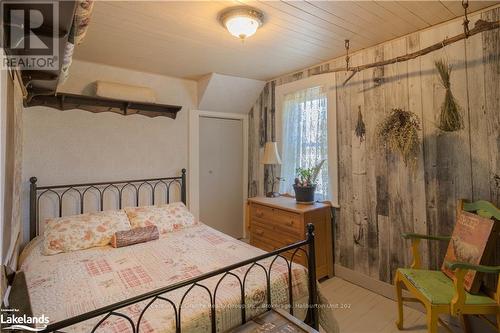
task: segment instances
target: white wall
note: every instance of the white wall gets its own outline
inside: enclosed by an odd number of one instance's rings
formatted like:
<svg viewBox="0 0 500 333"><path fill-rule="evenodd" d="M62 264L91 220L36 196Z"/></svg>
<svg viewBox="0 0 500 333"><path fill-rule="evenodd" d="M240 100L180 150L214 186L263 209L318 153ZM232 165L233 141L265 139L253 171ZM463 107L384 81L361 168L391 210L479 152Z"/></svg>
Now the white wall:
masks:
<svg viewBox="0 0 500 333"><path fill-rule="evenodd" d="M188 167L188 113L197 106L197 83L193 81L140 72L104 65L75 60L72 65L69 78L60 90L73 93L91 93L93 81L103 80L150 87L157 93L157 103L179 105L183 107L175 120L164 117L151 118L140 115L123 116L115 113L93 113L81 110L61 111L44 107L33 107L25 110L23 132L24 145L23 162L23 177L24 191L23 200L24 214L23 218L25 230L28 230L28 199L29 177L36 176L40 185L146 178L168 176L180 174L180 169Z"/></svg>
<svg viewBox="0 0 500 333"><path fill-rule="evenodd" d="M256 80L226 75L216 73L212 73L201 78L198 82L198 106L200 110L230 113L237 113L246 114L260 94L265 84L265 81Z"/></svg>

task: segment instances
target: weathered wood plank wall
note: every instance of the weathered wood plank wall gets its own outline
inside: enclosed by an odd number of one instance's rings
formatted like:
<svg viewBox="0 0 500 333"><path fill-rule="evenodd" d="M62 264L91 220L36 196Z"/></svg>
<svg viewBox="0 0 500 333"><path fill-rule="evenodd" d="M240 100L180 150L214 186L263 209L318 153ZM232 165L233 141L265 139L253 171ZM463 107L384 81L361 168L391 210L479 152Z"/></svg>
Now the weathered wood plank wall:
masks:
<svg viewBox="0 0 500 333"><path fill-rule="evenodd" d="M341 86L347 73L336 73L339 158L339 207L336 224L336 248L335 259L338 264L386 282L391 282L396 268L410 265L409 244L400 237L401 232L413 232L435 234L450 234L454 224L456 201L462 197L470 200L485 199L500 205L500 31L490 31L472 37L425 56L407 62L364 71L356 75L346 86ZM274 86L308 77L322 69L341 66L345 60L341 58L269 82L250 114L250 164L249 185L251 195L262 195L265 176L259 163L263 142L272 139ZM399 157L381 150L375 136L377 124L396 106L417 112L422 121L420 154L415 172L410 172ZM462 31L461 21L457 20L358 52L351 57L352 66L386 59L423 48ZM441 57L454 66L451 78L452 90L462 108L465 129L454 133L441 132L436 125L445 90L441 85L433 62ZM447 244L429 243L423 242L424 265L435 268L440 266ZM362 142L354 135L358 106L362 111L367 130L366 140ZM480 18L491 21L500 19L500 7L471 16L471 25ZM495 259L500 265L500 243Z"/></svg>

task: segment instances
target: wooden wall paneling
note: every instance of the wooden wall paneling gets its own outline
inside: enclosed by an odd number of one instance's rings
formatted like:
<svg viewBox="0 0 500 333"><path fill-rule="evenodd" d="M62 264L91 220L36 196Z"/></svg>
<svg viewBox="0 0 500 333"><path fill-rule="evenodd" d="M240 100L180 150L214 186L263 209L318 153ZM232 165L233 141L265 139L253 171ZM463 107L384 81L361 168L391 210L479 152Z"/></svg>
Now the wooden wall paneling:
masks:
<svg viewBox="0 0 500 333"><path fill-rule="evenodd" d="M340 251L339 262L344 266L353 269L354 265L353 228L353 205L352 201L353 195L352 190L353 186L352 181L352 154L351 141L352 137L351 112L348 111L351 109L349 93L353 83L343 86L342 85L347 75L346 71L340 73L336 73L337 91L338 138L339 150L339 202L340 206L339 221L340 225L339 232L340 241L339 243Z"/></svg>
<svg viewBox="0 0 500 333"><path fill-rule="evenodd" d="M265 143L266 137L267 120L265 111L268 105L268 94L270 83L267 83L261 94L249 113L249 156L248 161L249 165L248 169L249 177L248 188L249 186L249 197L260 195L263 195L264 191L264 179L263 166L260 162L261 156L261 146Z"/></svg>
<svg viewBox="0 0 500 333"><path fill-rule="evenodd" d="M435 100L435 96L434 91L439 83L438 79L434 74L434 62L441 54L431 53L420 57L421 70L422 108L423 150L424 159L425 179L426 212L427 222L427 234L435 235L438 234L438 203L437 192L438 188L437 169L437 140L438 130L436 122L438 118L436 110L439 106L440 102ZM420 33L420 47L425 47L435 42L437 38L435 34L439 35L443 33L443 28L440 29L436 32L432 31L424 31ZM432 254L439 252L439 245L437 241L422 241L428 243L429 253L429 264L431 268L435 268L439 266L438 256Z"/></svg>
<svg viewBox="0 0 500 333"><path fill-rule="evenodd" d="M456 201L461 198L472 199L484 198L500 204L500 172L500 158L499 67L499 32L493 31L469 39L466 53L465 42L456 43L438 51L407 62L364 71L355 76L346 86L342 86L347 73L336 73L339 159L339 183L340 207L337 211L335 229L335 257L338 264L386 282L391 282L393 269L411 264L409 244L401 239L401 232L408 231L438 235L450 234L455 223ZM401 107L411 110L422 118L422 144L415 174L411 174L398 155L389 154L379 148L376 139L377 126L393 107ZM441 41L447 36L461 33L463 28L459 20L435 27L355 53L352 57L351 64L375 62L419 49ZM452 91L462 109L465 128L459 132L446 133L437 128L441 105L444 99L445 90L441 84L433 61L446 57L453 68L451 79ZM422 241L423 264L437 269L441 266L447 243ZM342 57L328 62L275 79L277 85L302 79L322 68L343 66L346 60ZM357 118L357 108L361 104L366 128L366 141L360 144L353 133ZM483 14L483 19L498 20L499 12L498 7ZM361 224L363 236L359 245L354 242L354 236L359 236L357 224ZM383 9L384 4L376 2L377 6ZM472 25L478 16L471 16ZM500 258L500 248L495 259Z"/></svg>
<svg viewBox="0 0 500 333"><path fill-rule="evenodd" d="M413 227L412 231L421 234L427 234L427 228L425 186L425 177L423 143L422 144L414 172L410 179L410 190L412 194L411 209L413 217ZM422 96L421 63L420 57L407 62L408 68L408 102L409 110L416 113L422 122L423 116ZM408 52L413 52L420 49L420 35L416 33L406 38ZM422 242L421 247L422 261L423 267L428 267L429 263L429 253L428 242ZM419 136L422 141L424 136L423 127L421 122L421 128L419 132ZM409 246L408 241L405 246Z"/></svg>
<svg viewBox="0 0 500 333"><path fill-rule="evenodd" d="M341 245L342 243L342 237L345 233L344 226L342 222L341 210L337 208L335 211L335 215L333 229L334 227L334 240L335 244L334 249L334 263L341 263L340 256L343 249ZM336 88L336 101L335 99L336 106L335 110L337 118L337 124L338 128L337 133L337 141L338 147L340 150L340 145L339 141L341 136L339 132L340 130L339 122L341 121L341 115L342 111L339 107L338 100L340 92L341 94L339 84L336 80L337 84ZM329 63L321 65L320 67L331 66L341 66L343 60L337 59ZM337 180L339 183L339 205L340 203L340 185L342 182L340 173L339 169L339 175ZM340 152L338 149L339 158L340 160ZM336 75L336 79L340 78Z"/></svg>
<svg viewBox="0 0 500 333"><path fill-rule="evenodd" d="M500 127L499 94L498 72L499 67L498 62L499 42L498 31L493 31L470 37L466 42L467 62L467 74L469 98L471 141L473 191L472 196L474 200L490 200L498 204L497 189L494 177L500 173L499 157ZM498 20L499 8L491 12L489 16L484 18ZM481 17L478 14L471 18L473 22Z"/></svg>
<svg viewBox="0 0 500 333"><path fill-rule="evenodd" d="M363 75L357 75L348 86L350 101L350 108L342 111L350 114L352 168L350 169L352 180L352 189L353 229L354 265L354 269L367 275L369 274L368 232L368 215L367 208L368 204L367 181L366 152L366 141L361 142L355 133L355 130L358 118L358 108L364 111L363 80ZM362 63L363 58L361 53L357 53L351 57L350 62L353 66Z"/></svg>
<svg viewBox="0 0 500 333"><path fill-rule="evenodd" d="M483 61L483 39L482 34L469 37L465 42L466 75L468 96L468 114L471 152L470 159L472 167L472 195L469 199L475 200L484 199L489 199L490 195L489 176L489 135L492 130L488 130L490 119L495 119L495 114L488 117L485 107L485 86L492 83L486 84ZM478 14L470 18L471 24L481 17Z"/></svg>
<svg viewBox="0 0 500 333"><path fill-rule="evenodd" d="M457 200L462 197L466 198L470 197L471 182L470 171L470 156L467 117L467 97L464 66L465 53L464 44L460 42L446 47L442 51L429 54L421 58L422 87L424 123L423 121L424 135L425 183L426 187L426 208L429 234L438 235L447 235L451 234L455 221L455 210ZM437 59L446 59L453 67L451 82L452 90L458 102L463 108L462 112L465 128L456 132L444 132L437 128L441 105L444 99L445 91L440 82L434 63ZM445 36L460 33L462 28L458 21L428 30L420 32L420 43L422 47L438 42ZM447 246L446 242L434 242L429 242L429 248L431 268L437 268L441 266Z"/></svg>
<svg viewBox="0 0 500 333"><path fill-rule="evenodd" d="M248 123L249 128L248 153L248 196L251 197L255 196L257 193L257 183L258 179L255 170L255 163L254 161L256 158L255 146L256 138L258 132L255 129L255 103L249 112Z"/></svg>
<svg viewBox="0 0 500 333"><path fill-rule="evenodd" d="M489 200L498 206L500 202L500 179L494 177L500 176L500 107L499 103L500 95L500 67L499 63L500 41L497 30L473 36L467 40L466 56L468 65L467 70L471 139L471 151L473 200ZM480 18L490 20L499 20L500 9L498 8L483 16L476 15L471 18L472 23ZM500 261L500 242L497 242L491 263L497 265ZM485 275L487 286L494 290L496 284L496 277L489 274Z"/></svg>
<svg viewBox="0 0 500 333"><path fill-rule="evenodd" d="M472 188L470 154L470 136L467 109L469 95L467 86L466 67L468 60L465 54L465 40L450 45L444 48L441 53L437 52L436 57L444 57L453 68L450 79L452 91L457 101L462 108L462 115L464 119L464 129L454 132L445 132L438 130L437 142L438 184L438 208L437 233L444 235L451 235L454 227L457 201L462 198L471 199ZM463 26L458 22L446 24L436 37L436 42L443 36L452 36L463 32ZM441 106L444 100L445 90L440 83L436 87L435 93L436 107L434 111L437 117L441 112ZM440 268L448 246L447 242L439 242L439 252L434 252L438 257L437 264ZM438 74L435 68L431 75L438 78Z"/></svg>
<svg viewBox="0 0 500 333"><path fill-rule="evenodd" d="M483 54L484 70L485 94L485 105L486 117L488 120L488 130L490 134L488 138L489 147L490 177L489 181L490 185L490 200L500 208L500 35L498 31L490 31L482 34L484 55ZM489 21L500 20L500 7L482 14L482 18ZM500 262L500 255L497 262ZM497 243L500 247L500 242Z"/></svg>
<svg viewBox="0 0 500 333"><path fill-rule="evenodd" d="M490 31L482 34L484 55L483 54L484 70L485 94L485 105L486 117L488 120L487 128L489 133L488 137L489 155L489 172L490 196L489 200L496 204L500 208L500 36L498 31ZM484 20L500 20L500 7L481 15ZM497 241L495 252L490 261L495 264L500 263L500 241ZM495 276L489 275L487 278L487 286L491 288L495 286Z"/></svg>
<svg viewBox="0 0 500 333"><path fill-rule="evenodd" d="M384 97L384 85L380 83L379 79L383 79L383 68L375 68L362 72L364 107L362 111L366 129L365 144L366 186L365 190L367 202L366 212L367 218L367 238L369 269L369 275L374 278L389 279L389 275L386 268L389 266L389 250L388 246L382 246L383 243L390 244L385 238L389 235L388 228L389 227L387 218L378 219L378 212L387 215L388 214L383 207L387 206L387 190L386 186L387 172L385 153L381 155L376 134L378 121L385 112L383 103ZM383 48L381 46L364 51L362 59L363 63L368 63L383 60ZM380 183L376 180L383 179ZM383 186L378 186L381 182Z"/></svg>
<svg viewBox="0 0 500 333"><path fill-rule="evenodd" d="M412 200L410 188L411 170L404 164L403 160L398 153L386 152L389 156L388 169L389 206L390 230L390 271L391 281L395 271L398 267L405 266L409 262L408 255L408 247L405 240L401 237L401 233L408 231L413 229L412 222ZM408 111L408 64L405 62L387 66L387 79L384 83L386 86L385 103L385 107L388 113L393 108L402 108ZM406 53L406 39L397 39L385 45L384 56L393 57L397 55Z"/></svg>

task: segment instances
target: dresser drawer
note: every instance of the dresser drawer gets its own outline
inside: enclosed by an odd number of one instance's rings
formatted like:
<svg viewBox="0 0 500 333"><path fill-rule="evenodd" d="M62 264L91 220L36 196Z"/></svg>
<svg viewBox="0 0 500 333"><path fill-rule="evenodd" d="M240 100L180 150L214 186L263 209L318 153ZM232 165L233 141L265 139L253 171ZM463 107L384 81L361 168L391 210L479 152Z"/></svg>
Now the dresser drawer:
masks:
<svg viewBox="0 0 500 333"><path fill-rule="evenodd" d="M274 210L273 208L260 205L251 205L251 211L250 213L252 218L258 218L264 220L270 220L274 219Z"/></svg>
<svg viewBox="0 0 500 333"><path fill-rule="evenodd" d="M276 231L271 227L265 226L262 222L253 220L250 228L251 236L258 238L265 238L265 240L275 243L281 247L295 243L301 240L297 237L292 235L282 234L276 234Z"/></svg>
<svg viewBox="0 0 500 333"><path fill-rule="evenodd" d="M281 227L293 233L301 235L305 239L305 229L301 220L301 216L299 214L286 211L282 210L275 210L274 218L273 222L279 227Z"/></svg>
<svg viewBox="0 0 500 333"><path fill-rule="evenodd" d="M256 221L261 223L275 231L278 229L287 232L297 235L305 237L305 230L301 218L300 214L290 212L283 210L273 208L260 205L251 205L251 214L250 214L253 224L255 220Z"/></svg>
<svg viewBox="0 0 500 333"><path fill-rule="evenodd" d="M299 239L292 236L288 236L283 234L278 235L273 231L267 228L254 223L251 224L250 231L250 244L257 247L269 252L276 250L300 241ZM304 251L298 250L294 258L294 261L303 265L307 264L306 263L306 257ZM291 255L293 254L293 250L283 254L286 258L291 259Z"/></svg>

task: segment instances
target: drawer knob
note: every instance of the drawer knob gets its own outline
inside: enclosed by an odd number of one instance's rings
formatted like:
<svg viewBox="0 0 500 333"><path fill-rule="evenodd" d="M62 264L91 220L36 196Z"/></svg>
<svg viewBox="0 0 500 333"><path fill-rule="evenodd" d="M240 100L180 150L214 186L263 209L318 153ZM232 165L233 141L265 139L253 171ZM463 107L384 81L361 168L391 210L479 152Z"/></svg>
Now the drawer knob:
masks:
<svg viewBox="0 0 500 333"><path fill-rule="evenodd" d="M294 222L295 221L291 220L287 223L287 225L292 226L293 226Z"/></svg>
<svg viewBox="0 0 500 333"><path fill-rule="evenodd" d="M260 218L264 216L264 213L262 212L258 212L257 211L256 216Z"/></svg>
<svg viewBox="0 0 500 333"><path fill-rule="evenodd" d="M256 230L256 234L260 236L261 236L265 233L261 230Z"/></svg>

